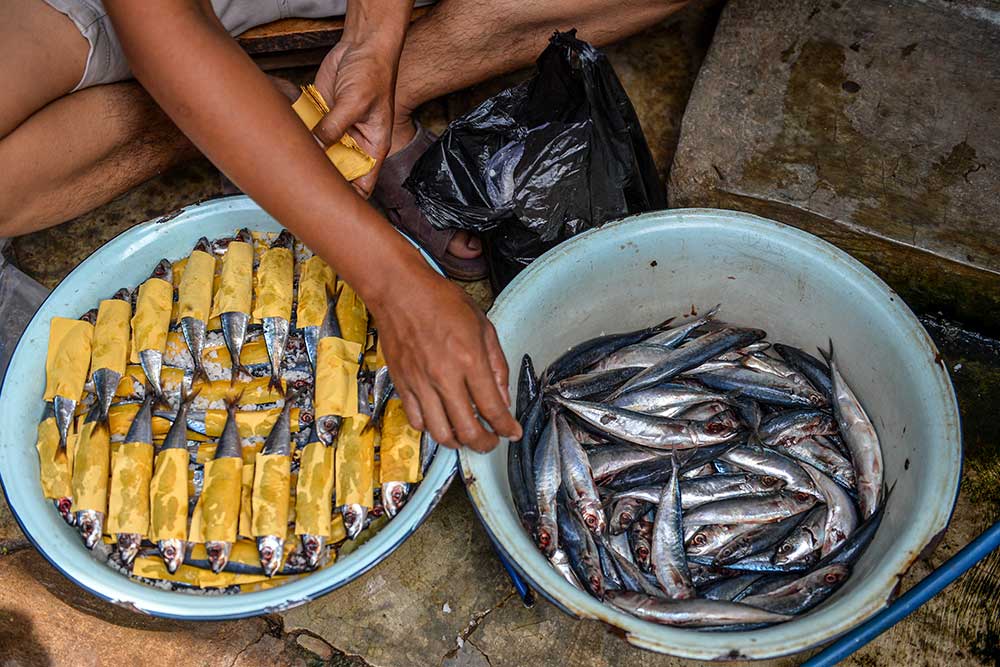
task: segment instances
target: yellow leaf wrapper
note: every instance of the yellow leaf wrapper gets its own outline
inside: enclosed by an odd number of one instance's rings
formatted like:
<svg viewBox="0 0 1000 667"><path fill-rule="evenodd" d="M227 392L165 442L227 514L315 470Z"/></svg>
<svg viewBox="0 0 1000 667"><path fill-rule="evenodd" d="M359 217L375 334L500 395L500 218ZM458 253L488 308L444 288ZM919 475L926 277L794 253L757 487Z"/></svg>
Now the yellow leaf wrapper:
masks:
<svg viewBox="0 0 1000 667"><path fill-rule="evenodd" d="M355 291L345 283L341 282L340 294L336 306L336 312L340 326L342 336L345 340L356 343L363 348L367 340L368 324L368 314L365 305Z"/></svg>
<svg viewBox="0 0 1000 667"><path fill-rule="evenodd" d="M314 409L316 417L329 415L350 416L358 414L358 387L357 376L359 368L357 361L361 350L360 345L335 337L327 337L319 340L317 351L315 386L315 405Z"/></svg>
<svg viewBox="0 0 1000 667"><path fill-rule="evenodd" d="M108 299L100 302L92 343L91 370L109 369L122 375L125 371L129 350L131 306L128 302L116 299Z"/></svg>
<svg viewBox="0 0 1000 667"><path fill-rule="evenodd" d="M107 529L108 534L131 533L147 536L149 528L150 497L149 492L153 468L153 446L147 443L123 443L118 449L114 459L109 497Z"/></svg>
<svg viewBox="0 0 1000 667"><path fill-rule="evenodd" d="M109 410L108 419L110 434L113 441L120 442L127 434L131 424L140 407L138 403L112 405ZM153 416L152 421L152 431L154 440L162 439L166 435L172 423L163 417Z"/></svg>
<svg viewBox="0 0 1000 667"><path fill-rule="evenodd" d="M387 363L384 356L383 349L381 345L381 341L377 341L376 346L376 353L375 368L377 369L387 365Z"/></svg>
<svg viewBox="0 0 1000 667"><path fill-rule="evenodd" d="M290 477L291 457L278 454L264 454L258 453L256 457L255 470L251 503L252 509L252 537L274 535L283 539L286 537L289 514L291 493Z"/></svg>
<svg viewBox="0 0 1000 667"><path fill-rule="evenodd" d="M332 544L340 542L347 538L347 534L342 515L338 513L332 517L330 527L330 534L328 537L328 542Z"/></svg>
<svg viewBox="0 0 1000 667"><path fill-rule="evenodd" d="M296 327L301 328L312 326L320 326L326 314L328 301L328 290L330 294L335 293L337 280L333 269L323 260L318 256L314 255L304 262L301 268L298 286L298 298L296 312Z"/></svg>
<svg viewBox="0 0 1000 667"><path fill-rule="evenodd" d="M172 539L187 540L188 494L188 453L186 449L166 449L159 452L155 458L155 467L150 488L150 498L151 502L149 540L154 541Z"/></svg>
<svg viewBox="0 0 1000 667"><path fill-rule="evenodd" d="M136 557L133 567L133 575L149 579L166 581L204 588L223 588L235 585L262 584L269 582L280 583L290 578L281 574L270 579L264 574L247 574L228 572L213 573L210 569L204 569L185 564L182 564L174 575L168 572L161 557Z"/></svg>
<svg viewBox="0 0 1000 667"><path fill-rule="evenodd" d="M106 514L108 509L108 494L111 454L110 434L107 425L99 422L89 422L83 424L80 431L75 454L72 478L73 511L92 510Z"/></svg>
<svg viewBox="0 0 1000 667"><path fill-rule="evenodd" d="M420 448L421 432L411 427L400 399L395 398L388 401L383 417L380 448L380 480L383 484L391 481L413 483L421 480L420 461Z"/></svg>
<svg viewBox="0 0 1000 667"><path fill-rule="evenodd" d="M178 302L177 319L188 317L207 322L210 317L216 261L214 256L204 251L194 250L187 260L178 288Z"/></svg>
<svg viewBox="0 0 1000 667"><path fill-rule="evenodd" d="M266 251L261 259L256 276L256 306L252 316L256 322L268 317L279 317L290 321L293 298L294 258L292 251L287 248L271 248Z"/></svg>
<svg viewBox="0 0 1000 667"><path fill-rule="evenodd" d="M352 181L370 172L376 164L376 160L365 152L350 135L345 134L339 141L326 149L326 154L330 160L347 181ZM322 96L312 84L302 87L302 93L292 106L294 110L310 131L314 129L325 114L329 112L329 108Z"/></svg>
<svg viewBox="0 0 1000 667"><path fill-rule="evenodd" d="M50 332L46 362L46 387L43 400L51 401L56 395L75 400L80 400L87 377L91 356L91 345L94 325L82 320L53 317L50 322Z"/></svg>
<svg viewBox="0 0 1000 667"><path fill-rule="evenodd" d="M146 350L165 351L173 303L173 284L158 278L150 278L139 287L135 312L131 320L132 340L130 359L131 363L140 363L139 352Z"/></svg>
<svg viewBox="0 0 1000 667"><path fill-rule="evenodd" d="M36 447L39 455L40 465L40 479L45 498L52 499L71 497L72 493L72 487L71 468L67 451L60 451L58 429L53 416L40 422L37 431L37 440Z"/></svg>
<svg viewBox="0 0 1000 667"><path fill-rule="evenodd" d="M224 400L233 392L241 392L239 400L239 406L248 406L274 403L282 399L283 395L277 390L269 386L269 378L256 378L248 382L237 382L235 386L228 380L218 380L206 383L200 381L194 385L199 390L198 399L206 401L210 403ZM281 385L285 385L284 380Z"/></svg>
<svg viewBox="0 0 1000 667"><path fill-rule="evenodd" d="M300 466L296 492L295 517L295 535L309 534L329 537L331 532L332 496L334 484L334 448L326 446L319 442L311 442L300 452Z"/></svg>
<svg viewBox="0 0 1000 667"><path fill-rule="evenodd" d="M246 342L241 352L240 358L241 362L245 367L260 364L269 363L265 344L262 337L254 340ZM223 369L230 369L232 365L229 353L225 346L213 347L205 348L202 358L208 363L217 364Z"/></svg>
<svg viewBox="0 0 1000 667"><path fill-rule="evenodd" d="M209 460L204 466L204 483L202 495L199 499L192 518L190 533L190 541L202 543L212 541L235 542L238 534L238 529L242 480L242 459L233 457Z"/></svg>
<svg viewBox="0 0 1000 667"><path fill-rule="evenodd" d="M222 260L222 270L218 289L214 296L211 313L213 317L229 312L235 312L250 313L253 290L253 262L254 252L251 244L240 241L231 241Z"/></svg>
<svg viewBox="0 0 1000 667"><path fill-rule="evenodd" d="M242 448L243 461L239 525L239 536L245 538L252 538L252 495L255 473L256 456L264 443L255 442Z"/></svg>
<svg viewBox="0 0 1000 667"><path fill-rule="evenodd" d="M344 420L338 439L336 449L336 484L338 504L359 504L369 508L373 506L374 460L375 447L374 442L375 433L373 428L362 432L369 419L366 415L357 415Z"/></svg>
<svg viewBox="0 0 1000 667"><path fill-rule="evenodd" d="M123 375L116 390L116 397L127 399L140 399L143 395L146 378L141 366L137 364L130 364L125 367ZM184 377L184 369L172 367L163 367L161 371L161 388L168 393L180 390Z"/></svg>

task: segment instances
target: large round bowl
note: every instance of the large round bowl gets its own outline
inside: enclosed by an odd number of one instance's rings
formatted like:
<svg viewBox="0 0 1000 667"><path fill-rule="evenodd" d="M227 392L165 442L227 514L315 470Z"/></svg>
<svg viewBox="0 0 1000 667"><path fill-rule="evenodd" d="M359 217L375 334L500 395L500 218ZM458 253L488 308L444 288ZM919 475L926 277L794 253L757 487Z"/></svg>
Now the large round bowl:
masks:
<svg viewBox="0 0 1000 667"><path fill-rule="evenodd" d="M678 315L722 304L720 319L768 330L769 339L813 350L832 338L843 374L873 419L883 447L886 482L896 485L880 528L846 585L810 614L786 623L750 632L705 632L654 625L606 606L566 582L536 548L516 517L506 473L507 443L484 455L462 451L459 457L469 493L486 528L528 582L566 612L582 618L601 620L622 630L632 644L657 651L697 659L759 659L794 653L827 641L855 626L887 604L902 575L947 526L957 494L961 464L959 416L952 387L932 341L903 301L875 275L844 252L807 233L757 217L734 212L692 209L657 212L630 218L575 237L537 260L504 290L489 313L510 362L512 393L521 354L530 353L539 371L572 345L599 334L639 328Z"/></svg>
<svg viewBox="0 0 1000 667"><path fill-rule="evenodd" d="M424 480L398 515L366 543L331 566L283 586L253 593L203 596L163 590L132 581L98 561L87 551L75 529L66 525L42 495L35 444L37 423L41 418L49 321L52 316L76 317L121 287L141 284L161 257L176 259L187 255L200 236L212 238L230 235L243 226L255 231L278 232L283 228L248 198L239 196L188 207L178 215L141 224L117 236L76 267L48 297L28 325L12 357L0 395L0 480L13 514L32 543L62 574L100 598L157 616L185 619L211 620L239 618L282 610L310 601L353 580L377 564L407 539L430 513L450 483L456 463L452 450L439 450Z"/></svg>

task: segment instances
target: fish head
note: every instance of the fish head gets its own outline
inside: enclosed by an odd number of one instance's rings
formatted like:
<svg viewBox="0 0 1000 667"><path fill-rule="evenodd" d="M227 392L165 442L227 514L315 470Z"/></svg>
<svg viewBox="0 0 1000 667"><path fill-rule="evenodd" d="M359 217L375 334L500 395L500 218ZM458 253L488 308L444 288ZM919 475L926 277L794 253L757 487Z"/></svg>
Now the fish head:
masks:
<svg viewBox="0 0 1000 667"><path fill-rule="evenodd" d="M318 566L325 547L325 537L317 535L304 534L300 538L303 552L305 556L309 568L314 569Z"/></svg>
<svg viewBox="0 0 1000 667"><path fill-rule="evenodd" d="M600 566L599 559L595 557L588 557L584 559L584 570L586 574L586 579L585 584L588 590L598 599L603 600L605 592L603 572Z"/></svg>
<svg viewBox="0 0 1000 667"><path fill-rule="evenodd" d="M251 232L248 228L241 228L236 234L234 240L237 241L246 243L253 244L253 240Z"/></svg>
<svg viewBox="0 0 1000 667"><path fill-rule="evenodd" d="M294 237L286 228L277 236L271 244L269 248L286 248L290 249L293 247Z"/></svg>
<svg viewBox="0 0 1000 667"><path fill-rule="evenodd" d="M590 501L581 503L578 509L585 524L590 531L595 534L601 534L604 532L606 521L605 515L598 501Z"/></svg>
<svg viewBox="0 0 1000 667"><path fill-rule="evenodd" d="M158 549L163 559L165 566L169 573L174 574L184 561L185 553L185 549L184 542L179 539L167 539L158 542Z"/></svg>
<svg viewBox="0 0 1000 667"><path fill-rule="evenodd" d="M316 435L320 442L327 446L332 446L335 442L342 423L340 417L333 415L320 416L316 421Z"/></svg>
<svg viewBox="0 0 1000 667"><path fill-rule="evenodd" d="M546 556L551 556L557 547L557 527L553 517L547 516L540 516L536 528L536 542Z"/></svg>
<svg viewBox="0 0 1000 667"><path fill-rule="evenodd" d="M92 325L96 324L98 312L98 308L92 308L82 315L79 319L87 322Z"/></svg>
<svg viewBox="0 0 1000 667"><path fill-rule="evenodd" d="M84 541L85 545L88 549L93 549L101 538L103 525L103 514L92 510L83 510L76 513L76 518L80 534Z"/></svg>
<svg viewBox="0 0 1000 667"><path fill-rule="evenodd" d="M141 536L137 534L125 533L118 533L116 540L121 559L124 565L130 566L138 553L141 542Z"/></svg>
<svg viewBox="0 0 1000 667"><path fill-rule="evenodd" d="M818 576L820 585L829 586L834 586L839 584L845 580L849 575L849 568L842 564L833 564L814 573Z"/></svg>
<svg viewBox="0 0 1000 667"><path fill-rule="evenodd" d="M651 547L649 542L645 537L633 535L633 551L637 564L644 569L648 571L651 561Z"/></svg>
<svg viewBox="0 0 1000 667"><path fill-rule="evenodd" d="M150 275L150 278L157 278L168 282L172 282L173 276L173 270L171 262L164 258L159 261Z"/></svg>
<svg viewBox="0 0 1000 667"><path fill-rule="evenodd" d="M132 294L131 290L127 288L121 288L112 295L111 299L124 301L130 303Z"/></svg>
<svg viewBox="0 0 1000 667"><path fill-rule="evenodd" d="M198 251L204 252L208 254L212 254L212 249L210 241L206 237L202 236L196 243L193 250Z"/></svg>
<svg viewBox="0 0 1000 667"><path fill-rule="evenodd" d="M409 485L403 482L388 482L382 485L382 500L386 511L390 517L394 517L406 503L409 490Z"/></svg>
<svg viewBox="0 0 1000 667"><path fill-rule="evenodd" d="M72 511L72 500L66 496L53 501L55 508L66 523L71 526L75 525L76 518Z"/></svg>
<svg viewBox="0 0 1000 667"><path fill-rule="evenodd" d="M228 563L232 546L232 543L219 541L208 541L205 546L207 556L212 572L217 574L223 571Z"/></svg>
<svg viewBox="0 0 1000 667"><path fill-rule="evenodd" d="M344 522L345 530L349 539L355 539L361 532L364 527L365 521L367 517L367 510L364 506L357 504L349 504L343 506L342 515Z"/></svg>
<svg viewBox="0 0 1000 667"><path fill-rule="evenodd" d="M757 481L763 489L774 491L781 489L785 486L785 481L778 477L771 475L764 475L759 477Z"/></svg>
<svg viewBox="0 0 1000 667"><path fill-rule="evenodd" d="M261 566L266 576L273 577L280 568L284 549L284 540L274 535L257 537L257 545Z"/></svg>

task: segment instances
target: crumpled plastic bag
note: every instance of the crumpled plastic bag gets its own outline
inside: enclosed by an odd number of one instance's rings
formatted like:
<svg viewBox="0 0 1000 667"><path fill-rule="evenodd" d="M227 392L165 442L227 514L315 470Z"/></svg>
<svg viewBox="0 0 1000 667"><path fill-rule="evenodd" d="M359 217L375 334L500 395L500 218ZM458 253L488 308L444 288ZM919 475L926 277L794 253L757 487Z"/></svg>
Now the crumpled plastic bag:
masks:
<svg viewBox="0 0 1000 667"><path fill-rule="evenodd" d="M555 33L536 63L538 72L526 82L503 91L452 123L436 142L419 158L404 186L413 193L422 212L435 227L465 229L483 236L493 289L502 289L516 274L544 252L569 237L627 215L666 207L665 189L658 176L634 108L606 57L587 43L577 39L574 31Z"/></svg>
<svg viewBox="0 0 1000 667"><path fill-rule="evenodd" d="M21 272L2 255L9 239L0 239L0 378L4 374L18 340L35 312L50 291Z"/></svg>

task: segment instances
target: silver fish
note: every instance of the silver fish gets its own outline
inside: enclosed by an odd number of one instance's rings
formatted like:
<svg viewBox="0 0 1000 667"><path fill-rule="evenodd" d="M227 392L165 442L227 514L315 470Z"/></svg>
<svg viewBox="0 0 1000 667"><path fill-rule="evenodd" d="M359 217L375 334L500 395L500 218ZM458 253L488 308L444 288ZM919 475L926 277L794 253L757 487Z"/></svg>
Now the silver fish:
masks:
<svg viewBox="0 0 1000 667"><path fill-rule="evenodd" d="M685 544L688 555L692 557L712 557L728 543L753 529L754 525L746 523L718 524L696 526L685 526Z"/></svg>
<svg viewBox="0 0 1000 667"><path fill-rule="evenodd" d="M339 297L339 292L331 292L328 285L327 290L327 310L322 323L318 326L301 327L309 361L314 371L316 367L319 339L331 336L341 337L342 334L336 312L336 308Z"/></svg>
<svg viewBox="0 0 1000 667"><path fill-rule="evenodd" d="M704 478L684 479L680 482L681 504L683 509L687 510L712 501L735 497L762 495L775 492L784 486L784 481L774 477L762 477L743 473L712 475ZM635 488L615 495L615 499L634 498L645 502L658 503L663 487L648 486Z"/></svg>
<svg viewBox="0 0 1000 667"><path fill-rule="evenodd" d="M201 390L189 392L186 385L182 384L181 399L176 416L161 446L159 451L171 449L187 449L187 415L193 401ZM175 573L184 561L187 544L185 540L177 539L167 539L157 541L157 549L163 559L168 572Z"/></svg>
<svg viewBox="0 0 1000 667"><path fill-rule="evenodd" d="M786 489L813 495L818 499L822 500L822 495L815 487L811 479L797 462L776 452L754 445L746 445L731 449L718 458L723 461L735 465L744 470L759 475L779 478L785 482Z"/></svg>
<svg viewBox="0 0 1000 667"><path fill-rule="evenodd" d="M288 456L292 455L290 412L295 401L298 397L298 393L292 390L285 397L281 412L271 430L261 450L261 454ZM256 543L261 566L265 573L269 577L273 576L280 568L284 553L285 540L283 536L275 535L264 535L256 537Z"/></svg>
<svg viewBox="0 0 1000 667"><path fill-rule="evenodd" d="M579 589L584 590L572 569L566 552L557 547L549 557L549 561L555 568L570 584Z"/></svg>
<svg viewBox="0 0 1000 667"><path fill-rule="evenodd" d="M821 505L809 510L805 517L778 545L771 562L781 566L796 563L810 565L816 562L819 558L824 539L827 512L826 507Z"/></svg>
<svg viewBox="0 0 1000 667"><path fill-rule="evenodd" d="M242 458L242 443L237 427L236 416L238 397L231 396L226 402L227 418L218 442L213 459L230 458ZM224 570L229 561L230 554L232 547L232 541L206 541L205 546L209 563L213 572L218 573Z"/></svg>
<svg viewBox="0 0 1000 667"><path fill-rule="evenodd" d="M840 434L849 449L854 464L859 505L862 520L873 514L880 502L883 485L883 475L884 469L881 449L878 436L870 419L842 375L834 355L833 346L831 340L829 352L821 351L829 364L833 387L833 402L834 414L839 426Z"/></svg>
<svg viewBox="0 0 1000 667"><path fill-rule="evenodd" d="M282 391L281 378L281 366L289 332L289 321L281 317L264 317L262 321L263 336L270 363L270 375L269 386L278 391Z"/></svg>
<svg viewBox="0 0 1000 667"><path fill-rule="evenodd" d="M388 402L393 396L396 391L387 366L381 366L375 372L372 394L373 394L372 418L371 422L376 425L380 425L382 416Z"/></svg>
<svg viewBox="0 0 1000 667"><path fill-rule="evenodd" d="M77 404L77 400L70 398L57 395L53 398L52 404L59 437L59 448L65 450L70 427L72 424Z"/></svg>
<svg viewBox="0 0 1000 667"><path fill-rule="evenodd" d="M152 420L152 404L154 400L154 392L146 391L142 405L134 417L124 441L126 443L140 443L153 444ZM142 535L131 533L116 533L116 539L123 565L130 566L138 552L142 539Z"/></svg>
<svg viewBox="0 0 1000 667"><path fill-rule="evenodd" d="M364 528L368 513L368 508L360 504L346 504L342 506L341 511L348 539L355 539L361 532Z"/></svg>
<svg viewBox="0 0 1000 667"><path fill-rule="evenodd" d="M105 514L96 510L78 510L68 523L77 526L85 545L89 549L93 549L102 537ZM95 403L91 408L85 419L85 424L97 421L102 421L101 416L102 405ZM94 428L102 428L100 425Z"/></svg>
<svg viewBox="0 0 1000 667"><path fill-rule="evenodd" d="M554 411L550 417L542 433L535 452L533 470L535 482L537 507L539 513L535 536L537 544L547 556L551 556L558 545L557 504L557 496L562 480L558 433Z"/></svg>
<svg viewBox="0 0 1000 667"><path fill-rule="evenodd" d="M163 363L163 351L156 349L146 349L137 351L141 367L153 391L157 397L162 397L161 375ZM173 273L172 264L166 259L161 259L150 276L150 279L155 278L161 279L168 283L172 283Z"/></svg>
<svg viewBox="0 0 1000 667"><path fill-rule="evenodd" d="M208 375L205 369L202 355L206 337L207 321L189 316L185 316L179 320L180 329L191 357L194 371L194 376L208 381ZM201 237L194 246L193 251L200 251L212 255L211 245L206 237Z"/></svg>
<svg viewBox="0 0 1000 667"><path fill-rule="evenodd" d="M631 497L625 497L615 502L609 522L609 532L613 535L621 534L628 530L631 525L640 514L645 513L644 507L648 503L658 502L659 496L658 494L655 500L648 500Z"/></svg>
<svg viewBox="0 0 1000 667"><path fill-rule="evenodd" d="M697 369L692 375L709 387L723 391L739 391L747 396L763 402L792 407L825 407L828 402L827 398L808 384L800 384L782 376L736 365L731 367L723 367L707 369Z"/></svg>
<svg viewBox="0 0 1000 667"><path fill-rule="evenodd" d="M405 482L393 481L389 481L381 484L381 495L383 504L389 517L395 517L405 504L409 494L410 488L410 484Z"/></svg>
<svg viewBox="0 0 1000 667"><path fill-rule="evenodd" d="M714 563L720 565L727 565L762 552L772 552L774 547L791 531L799 520L799 516L793 516L788 519L757 525L752 529L732 540L720 549L714 556Z"/></svg>
<svg viewBox="0 0 1000 667"><path fill-rule="evenodd" d="M834 481L811 466L807 464L802 466L813 479L816 486L823 494L827 510L823 541L821 547L821 556L826 556L835 550L851 536L857 527L859 520L854 504L844 489Z"/></svg>
<svg viewBox="0 0 1000 667"><path fill-rule="evenodd" d="M559 456L561 468L561 480L570 500L580 514L588 529L597 534L603 533L605 528L605 517L586 452L574 437L564 417L560 414L555 417L559 443Z"/></svg>
<svg viewBox="0 0 1000 667"><path fill-rule="evenodd" d="M728 394L724 394L689 385L675 384L665 384L624 394L609 402L611 406L641 413L666 417L675 417L686 408L711 401L725 402L729 400Z"/></svg>
<svg viewBox="0 0 1000 667"><path fill-rule="evenodd" d="M742 599L741 603L776 613L791 614L799 614L814 606L831 594L849 576L849 568L841 564L831 564L809 573L769 593L747 596Z"/></svg>
<svg viewBox="0 0 1000 667"><path fill-rule="evenodd" d="M610 445L605 447L601 447L589 455L593 473L596 480L601 481L625 470L656 459L663 459L669 456L669 452L656 450L644 449L630 445Z"/></svg>
<svg viewBox="0 0 1000 667"><path fill-rule="evenodd" d="M300 543L303 554L306 559L308 567L313 570L320 565L322 557L325 552L326 540L325 536L308 534L302 534L300 537Z"/></svg>
<svg viewBox="0 0 1000 667"><path fill-rule="evenodd" d="M114 399L122 374L108 368L100 368L92 371L92 378L97 402L101 407L99 419L106 422L109 409ZM115 300L120 300L128 303L131 299L131 294L128 289L122 288L116 292L111 298Z"/></svg>
<svg viewBox="0 0 1000 667"><path fill-rule="evenodd" d="M727 442L738 434L738 426L732 418L723 418L707 422L693 422L667 419L610 407L601 404L569 399L556 395L553 399L588 423L620 440L652 448L669 448L684 449Z"/></svg>
<svg viewBox="0 0 1000 667"><path fill-rule="evenodd" d="M816 503L815 497L801 492L793 493L782 492L763 496L733 498L704 504L686 513L684 517L684 526L727 523L767 523L787 518L808 510Z"/></svg>
<svg viewBox="0 0 1000 667"><path fill-rule="evenodd" d="M653 529L651 563L659 584L671 599L686 599L694 597L695 593L687 563L684 547L679 474L676 457L671 456L672 478L663 489L659 502Z"/></svg>
<svg viewBox="0 0 1000 667"><path fill-rule="evenodd" d="M606 598L611 604L641 619L661 624L682 627L702 627L784 622L791 619L791 616L767 611L744 604L718 600L703 599L667 600L633 592L608 591Z"/></svg>
<svg viewBox="0 0 1000 667"><path fill-rule="evenodd" d="M824 444L825 438L821 440L819 436L789 442L777 448L804 466L811 465L846 488L854 488L856 481L855 472L851 461L844 457L832 446Z"/></svg>

